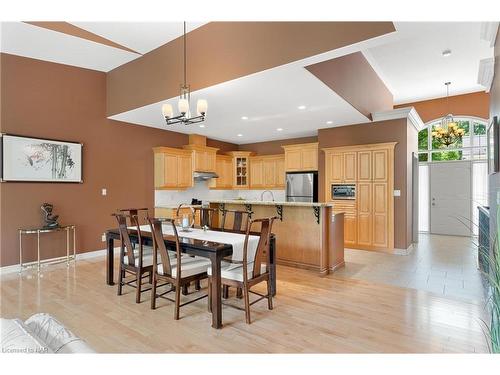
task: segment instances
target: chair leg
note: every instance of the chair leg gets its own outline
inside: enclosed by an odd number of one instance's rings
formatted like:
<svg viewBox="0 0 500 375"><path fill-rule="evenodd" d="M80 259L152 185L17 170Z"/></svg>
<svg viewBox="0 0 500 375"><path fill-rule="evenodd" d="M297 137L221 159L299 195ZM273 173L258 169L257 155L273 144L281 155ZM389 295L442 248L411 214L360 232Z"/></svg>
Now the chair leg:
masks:
<svg viewBox="0 0 500 375"><path fill-rule="evenodd" d="M210 276L208 279L208 310L211 314L212 310L212 284Z"/></svg>
<svg viewBox="0 0 500 375"><path fill-rule="evenodd" d="M153 271L150 271L149 274L149 283L152 284L153 276Z"/></svg>
<svg viewBox="0 0 500 375"><path fill-rule="evenodd" d="M245 306L245 311L246 323L251 325L250 312L249 291L248 286L244 285L243 287L243 291Z"/></svg>
<svg viewBox="0 0 500 375"><path fill-rule="evenodd" d="M196 280L195 283L195 290L197 291L201 290L201 282L200 280Z"/></svg>
<svg viewBox="0 0 500 375"><path fill-rule="evenodd" d="M175 320L179 320L180 302L180 300L181 286L176 286L175 289L175 303L174 318Z"/></svg>
<svg viewBox="0 0 500 375"><path fill-rule="evenodd" d="M118 296L122 295L123 280L124 276L124 270L122 269L121 262L120 265L118 279L118 293L117 291Z"/></svg>
<svg viewBox="0 0 500 375"><path fill-rule="evenodd" d="M239 300L240 299L243 297L242 291L242 288L238 287L236 291L236 296Z"/></svg>
<svg viewBox="0 0 500 375"><path fill-rule="evenodd" d="M152 274L152 278L151 301L151 309L155 309L156 305L156 292L157 282L156 275Z"/></svg>
<svg viewBox="0 0 500 375"><path fill-rule="evenodd" d="M137 285L136 292L136 303L140 303L141 294L142 278L141 272L138 270L137 269L136 276L136 281Z"/></svg>
<svg viewBox="0 0 500 375"><path fill-rule="evenodd" d="M272 297L271 284L269 279L267 279L267 293L268 305L268 309L271 310L273 309L273 304Z"/></svg>
<svg viewBox="0 0 500 375"><path fill-rule="evenodd" d="M226 299L229 297L229 286L225 285L223 285L223 291L222 296L225 300Z"/></svg>
<svg viewBox="0 0 500 375"><path fill-rule="evenodd" d="M182 294L184 295L188 295L189 293L188 289L189 285L190 284L186 284L182 286Z"/></svg>

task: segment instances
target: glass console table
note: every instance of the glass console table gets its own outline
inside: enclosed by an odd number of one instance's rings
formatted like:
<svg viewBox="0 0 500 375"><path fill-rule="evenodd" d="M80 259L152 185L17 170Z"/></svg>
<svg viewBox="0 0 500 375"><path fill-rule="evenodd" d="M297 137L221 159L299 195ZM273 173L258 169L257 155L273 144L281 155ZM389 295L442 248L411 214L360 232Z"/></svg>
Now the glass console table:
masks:
<svg viewBox="0 0 500 375"><path fill-rule="evenodd" d="M76 261L76 230L75 225L65 225L53 228L46 228L42 227L38 228L23 228L19 229L19 243L20 265L20 273L26 268L37 266L38 273L42 264L54 264L66 261L69 267L70 260ZM44 233L61 232L59 231L66 231L66 256L45 260L41 260L40 235ZM23 263L23 258L22 241L23 235L37 235L37 261L27 263ZM70 255L70 231L73 231L72 242L73 255Z"/></svg>

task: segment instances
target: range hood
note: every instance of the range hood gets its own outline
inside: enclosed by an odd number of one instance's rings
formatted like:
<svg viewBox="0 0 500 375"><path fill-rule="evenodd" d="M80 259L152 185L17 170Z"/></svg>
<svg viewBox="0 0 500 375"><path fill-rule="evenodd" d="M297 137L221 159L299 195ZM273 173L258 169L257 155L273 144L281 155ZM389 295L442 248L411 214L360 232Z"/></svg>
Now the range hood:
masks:
<svg viewBox="0 0 500 375"><path fill-rule="evenodd" d="M193 177L195 181L203 181L208 180L214 178L219 178L219 177L216 173L212 172L199 172L195 171L193 174Z"/></svg>

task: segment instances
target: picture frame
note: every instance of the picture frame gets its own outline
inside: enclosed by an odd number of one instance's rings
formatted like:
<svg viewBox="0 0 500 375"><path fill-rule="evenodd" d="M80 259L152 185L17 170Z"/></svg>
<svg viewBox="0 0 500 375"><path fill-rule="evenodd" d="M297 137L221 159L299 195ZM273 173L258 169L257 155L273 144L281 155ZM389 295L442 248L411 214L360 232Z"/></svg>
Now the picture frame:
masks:
<svg viewBox="0 0 500 375"><path fill-rule="evenodd" d="M493 116L495 117L491 120L487 130L487 141L488 169L488 173L491 174L498 173L500 169L500 139L499 120L498 116Z"/></svg>
<svg viewBox="0 0 500 375"><path fill-rule="evenodd" d="M83 144L76 142L23 136L8 134L0 134L0 182L41 182L64 183L83 183Z"/></svg>

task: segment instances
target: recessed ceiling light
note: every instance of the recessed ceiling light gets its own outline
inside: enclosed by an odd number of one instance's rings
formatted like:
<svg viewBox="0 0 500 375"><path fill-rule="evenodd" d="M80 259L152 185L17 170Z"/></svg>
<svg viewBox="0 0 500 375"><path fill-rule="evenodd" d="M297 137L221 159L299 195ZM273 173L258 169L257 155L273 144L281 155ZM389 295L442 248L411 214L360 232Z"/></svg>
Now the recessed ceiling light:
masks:
<svg viewBox="0 0 500 375"><path fill-rule="evenodd" d="M283 128L277 128L276 130L280 132L281 130L282 132Z"/></svg>
<svg viewBox="0 0 500 375"><path fill-rule="evenodd" d="M248 117L246 116L242 116L241 119L244 120L248 120Z"/></svg>
<svg viewBox="0 0 500 375"><path fill-rule="evenodd" d="M242 137L244 135L240 134L237 134L238 137Z"/></svg>
<svg viewBox="0 0 500 375"><path fill-rule="evenodd" d="M452 53L450 49L447 49L443 51L442 54L443 57L447 57L451 55L451 53Z"/></svg>
<svg viewBox="0 0 500 375"><path fill-rule="evenodd" d="M330 121L330 120L326 122L326 124L330 124L329 125L333 123L333 121Z"/></svg>
<svg viewBox="0 0 500 375"><path fill-rule="evenodd" d="M198 126L201 128L205 128L205 125L202 124Z"/></svg>
<svg viewBox="0 0 500 375"><path fill-rule="evenodd" d="M299 108L298 109L302 110L306 109L306 106L305 105L301 105L297 107Z"/></svg>

